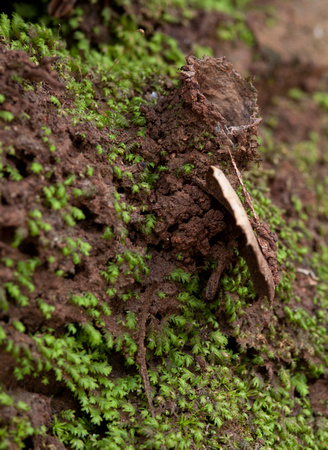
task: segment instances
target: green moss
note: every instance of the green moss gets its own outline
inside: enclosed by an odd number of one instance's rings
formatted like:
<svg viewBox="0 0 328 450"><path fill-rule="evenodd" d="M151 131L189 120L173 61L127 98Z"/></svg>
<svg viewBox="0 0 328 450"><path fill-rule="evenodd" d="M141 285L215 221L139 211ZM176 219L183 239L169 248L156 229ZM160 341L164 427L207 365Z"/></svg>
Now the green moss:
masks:
<svg viewBox="0 0 328 450"><path fill-rule="evenodd" d="M1 429L0 430L0 449L6 449L13 445L17 448L21 449L25 448L25 440L30 437L45 434L46 430L45 427L34 428L31 423L26 417L22 416L22 413L29 411L30 407L26 403L21 400L16 401L15 398L4 392L0 387L0 409L5 412L6 410L11 408L14 412L11 417L9 423L8 421L4 424L0 418Z"/></svg>
<svg viewBox="0 0 328 450"><path fill-rule="evenodd" d="M8 111L0 111L0 119L1 119L6 122L11 122L14 118L13 114Z"/></svg>

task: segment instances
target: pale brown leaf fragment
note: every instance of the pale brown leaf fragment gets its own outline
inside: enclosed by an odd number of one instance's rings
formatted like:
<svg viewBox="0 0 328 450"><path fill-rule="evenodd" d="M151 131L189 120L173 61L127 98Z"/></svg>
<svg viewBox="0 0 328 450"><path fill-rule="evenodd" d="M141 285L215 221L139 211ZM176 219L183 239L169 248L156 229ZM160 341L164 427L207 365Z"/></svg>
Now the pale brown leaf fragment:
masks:
<svg viewBox="0 0 328 450"><path fill-rule="evenodd" d="M267 296L271 301L274 297L275 291L275 286L272 274L267 262L260 248L257 240L241 201L228 180L222 171L216 167L211 166L207 172L206 181L206 189L231 213L235 220L237 225L241 231L241 235L239 249L241 255L245 260L249 268L252 279L256 292L261 296Z"/></svg>

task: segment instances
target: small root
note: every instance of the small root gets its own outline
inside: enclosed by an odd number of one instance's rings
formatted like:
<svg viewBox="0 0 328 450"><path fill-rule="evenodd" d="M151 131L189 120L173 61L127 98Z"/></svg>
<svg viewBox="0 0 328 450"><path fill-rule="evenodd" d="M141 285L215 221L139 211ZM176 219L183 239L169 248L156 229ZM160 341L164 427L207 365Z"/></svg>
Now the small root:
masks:
<svg viewBox="0 0 328 450"><path fill-rule="evenodd" d="M145 345L146 329L146 324L147 318L154 294L158 284L157 282L153 282L153 283L148 294L146 290L145 296L147 295L146 299L143 305L143 307L139 321L139 330L138 347L138 351L136 360L139 367L141 377L143 385L145 391L150 412L152 417L155 417L155 413L154 408L152 401L151 389L149 377L146 364L146 349Z"/></svg>

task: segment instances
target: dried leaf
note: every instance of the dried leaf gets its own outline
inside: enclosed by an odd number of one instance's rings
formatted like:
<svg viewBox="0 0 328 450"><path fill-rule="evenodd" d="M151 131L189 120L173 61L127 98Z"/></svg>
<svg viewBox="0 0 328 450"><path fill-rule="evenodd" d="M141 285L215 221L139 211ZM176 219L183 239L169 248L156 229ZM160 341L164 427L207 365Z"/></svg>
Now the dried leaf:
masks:
<svg viewBox="0 0 328 450"><path fill-rule="evenodd" d="M211 166L207 173L206 182L206 188L233 216L241 232L239 247L240 253L246 261L249 268L256 292L261 296L265 295L271 300L274 298L275 286L272 274L267 262L259 246L258 242L243 206L239 198L226 177L221 170L213 166Z"/></svg>

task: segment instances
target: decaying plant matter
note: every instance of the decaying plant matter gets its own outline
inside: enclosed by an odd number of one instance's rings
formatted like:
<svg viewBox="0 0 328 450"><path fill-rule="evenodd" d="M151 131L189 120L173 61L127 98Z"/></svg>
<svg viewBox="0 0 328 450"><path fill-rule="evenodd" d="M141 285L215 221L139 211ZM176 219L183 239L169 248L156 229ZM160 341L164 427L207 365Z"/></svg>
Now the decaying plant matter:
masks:
<svg viewBox="0 0 328 450"><path fill-rule="evenodd" d="M48 13L49 15L53 15L57 18L65 16L66 14L72 10L76 2L76 0L51 0L48 6Z"/></svg>
<svg viewBox="0 0 328 450"><path fill-rule="evenodd" d="M241 230L242 236L240 239L239 250L246 260L252 277L255 288L259 295L263 295L268 297L271 302L274 296L275 287L273 277L271 271L259 245L249 220L242 204L238 196L221 170L215 167L211 167L208 172L206 182L206 187L209 192L218 199L233 216L237 225Z"/></svg>

